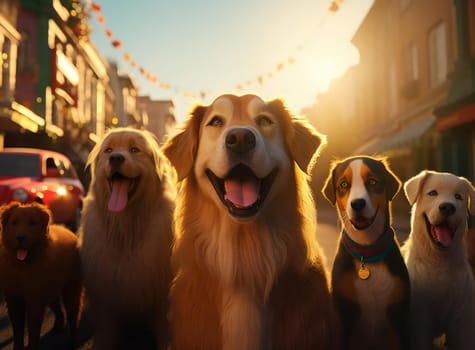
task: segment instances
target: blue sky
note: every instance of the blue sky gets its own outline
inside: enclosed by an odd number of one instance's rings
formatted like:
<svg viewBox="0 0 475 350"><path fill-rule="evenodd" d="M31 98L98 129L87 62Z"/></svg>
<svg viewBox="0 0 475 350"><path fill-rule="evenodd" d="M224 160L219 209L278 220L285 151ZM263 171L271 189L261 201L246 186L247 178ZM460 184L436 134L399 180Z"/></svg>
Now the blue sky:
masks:
<svg viewBox="0 0 475 350"><path fill-rule="evenodd" d="M106 59L117 61L122 72L131 74L139 88L139 94L148 95L155 99L171 99L175 102L177 118L182 121L196 103L208 104L221 93L255 93L266 99L283 98L291 110L297 114L301 108L314 104L317 94L327 88L330 78L342 74L349 65L358 63L358 52L350 43L350 39L371 6L374 0L343 0L338 11L333 13L328 10L331 1L324 0L142 0L134 2L123 0L98 0L105 22L99 26L96 12L92 12L91 23L93 27L91 38L98 50ZM127 52L133 60L147 71L157 76L159 80L170 85L168 89L160 88L160 84L149 82L141 72L122 57ZM109 28L113 39L120 40L122 47L115 49L103 31ZM283 62L283 68L276 67Z"/></svg>

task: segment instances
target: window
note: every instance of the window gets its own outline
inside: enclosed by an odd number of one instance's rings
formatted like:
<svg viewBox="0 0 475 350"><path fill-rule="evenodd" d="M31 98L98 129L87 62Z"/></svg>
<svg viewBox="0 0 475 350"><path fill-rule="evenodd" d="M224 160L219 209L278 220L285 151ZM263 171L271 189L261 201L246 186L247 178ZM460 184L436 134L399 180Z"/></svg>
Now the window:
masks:
<svg viewBox="0 0 475 350"><path fill-rule="evenodd" d="M30 61L33 56L31 53L31 43L30 36L28 32L22 31L21 34L22 38L19 45L18 50L17 69L19 74L23 74L25 72L31 67L28 67L34 63Z"/></svg>
<svg viewBox="0 0 475 350"><path fill-rule="evenodd" d="M447 54L446 31L445 25L442 21L432 29L429 34L429 59L430 79L430 83L431 87L435 87L439 85L446 80L447 72Z"/></svg>
<svg viewBox="0 0 475 350"><path fill-rule="evenodd" d="M405 53L405 69L406 81L413 81L418 80L419 76L418 65L418 51L416 46L414 43L410 43L407 48L406 52Z"/></svg>
<svg viewBox="0 0 475 350"><path fill-rule="evenodd" d="M1 69L2 75L1 79L2 85L2 92L1 94L2 98L7 98L7 99L11 96L13 87L11 82L11 76L13 73L11 67L11 63L12 59L11 54L11 42L7 37L3 43L3 46L1 52Z"/></svg>
<svg viewBox="0 0 475 350"><path fill-rule="evenodd" d="M41 174L41 169L40 158L36 155L12 153L0 153L0 164L3 164L0 168L0 177L8 177L12 176L17 177L39 177Z"/></svg>
<svg viewBox="0 0 475 350"><path fill-rule="evenodd" d="M419 77L418 54L417 46L412 42L406 47L404 54L404 81L401 87L401 92L402 96L408 99L416 97L418 93L419 82L418 81Z"/></svg>
<svg viewBox="0 0 475 350"><path fill-rule="evenodd" d="M388 113L389 117L393 117L397 112L397 79L396 64L394 60L390 63L388 75L389 86L388 97Z"/></svg>

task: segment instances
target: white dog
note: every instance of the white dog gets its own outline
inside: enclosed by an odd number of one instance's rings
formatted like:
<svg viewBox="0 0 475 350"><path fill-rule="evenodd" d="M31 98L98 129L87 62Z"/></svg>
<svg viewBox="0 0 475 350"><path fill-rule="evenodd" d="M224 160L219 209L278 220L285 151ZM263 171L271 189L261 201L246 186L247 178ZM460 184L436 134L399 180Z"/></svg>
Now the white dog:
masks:
<svg viewBox="0 0 475 350"><path fill-rule="evenodd" d="M411 322L413 349L433 349L433 339L445 333L448 348L458 350L475 349L475 282L467 258L464 236L467 231L467 215L469 209L471 214L475 214L475 189L467 179L452 174L429 171L423 171L403 184L407 199L412 206L411 232L408 240L402 249L411 280Z"/></svg>

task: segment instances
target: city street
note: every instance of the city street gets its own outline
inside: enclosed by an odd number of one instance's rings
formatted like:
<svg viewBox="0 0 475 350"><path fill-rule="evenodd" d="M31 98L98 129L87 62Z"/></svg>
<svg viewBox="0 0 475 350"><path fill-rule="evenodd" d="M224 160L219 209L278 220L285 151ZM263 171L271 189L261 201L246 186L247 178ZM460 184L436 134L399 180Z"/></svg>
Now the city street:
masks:
<svg viewBox="0 0 475 350"><path fill-rule="evenodd" d="M338 222L336 211L332 208L328 207L324 207L318 211L318 216L317 239L321 248L321 252L326 258L327 266L330 270L337 245L339 233ZM45 317L42 330L42 349L66 350L67 349L65 336L57 335L47 335L48 331L52 328L53 322L52 313L48 310ZM2 299L0 306L0 350L9 350L13 349L12 331L8 317L5 304ZM92 344L93 326L90 318L88 314L87 302L86 302L82 319L80 324L79 335L79 350L87 350L91 348ZM128 339L122 344L123 349L133 348L148 349L153 349L148 335L140 332L134 333L133 339ZM408 216L400 215L394 218L394 223L400 242L403 242L407 236L409 219Z"/></svg>

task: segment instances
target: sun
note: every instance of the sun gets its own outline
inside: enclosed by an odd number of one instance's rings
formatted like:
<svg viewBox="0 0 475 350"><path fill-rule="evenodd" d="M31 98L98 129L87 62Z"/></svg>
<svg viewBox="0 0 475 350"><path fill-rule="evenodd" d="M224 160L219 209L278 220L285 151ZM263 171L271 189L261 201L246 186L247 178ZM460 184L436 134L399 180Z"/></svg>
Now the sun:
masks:
<svg viewBox="0 0 475 350"><path fill-rule="evenodd" d="M334 59L325 58L321 60L316 61L312 67L312 78L317 86L319 91L326 91L332 81L336 78L341 75L344 67L340 64Z"/></svg>
<svg viewBox="0 0 475 350"><path fill-rule="evenodd" d="M327 91L332 81L344 75L347 69L351 66L358 63L359 59L359 54L356 48L351 45L343 45L340 47L333 47L320 51L315 57L310 68L310 72L311 78L319 91L323 92Z"/></svg>

